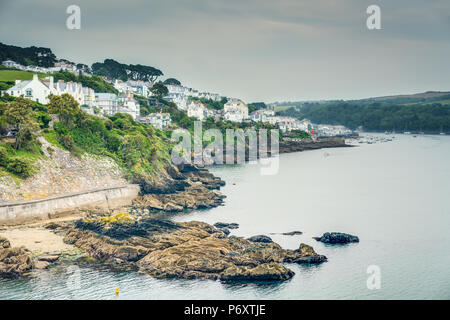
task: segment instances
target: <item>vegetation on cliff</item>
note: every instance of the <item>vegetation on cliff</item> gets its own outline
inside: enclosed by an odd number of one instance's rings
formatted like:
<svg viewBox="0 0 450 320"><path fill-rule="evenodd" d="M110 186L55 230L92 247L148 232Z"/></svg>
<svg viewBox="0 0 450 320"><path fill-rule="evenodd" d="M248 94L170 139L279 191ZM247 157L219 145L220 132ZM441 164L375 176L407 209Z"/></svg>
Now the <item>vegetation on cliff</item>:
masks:
<svg viewBox="0 0 450 320"><path fill-rule="evenodd" d="M84 153L110 157L126 170L129 179L136 180L154 181L164 168L170 165L169 152L170 148L164 132L154 129L149 125L136 122L128 115L119 113L109 118L102 118L89 115L81 110L78 104L70 95L65 94L61 96L51 96L47 107L22 98L16 98L11 101L0 103L0 131L3 137L0 141L0 162L1 170L20 177L26 178L34 173L33 162L39 157L45 157L37 138L40 134L54 145L70 151L75 156L79 156ZM55 120L50 128L51 113L55 115Z"/></svg>

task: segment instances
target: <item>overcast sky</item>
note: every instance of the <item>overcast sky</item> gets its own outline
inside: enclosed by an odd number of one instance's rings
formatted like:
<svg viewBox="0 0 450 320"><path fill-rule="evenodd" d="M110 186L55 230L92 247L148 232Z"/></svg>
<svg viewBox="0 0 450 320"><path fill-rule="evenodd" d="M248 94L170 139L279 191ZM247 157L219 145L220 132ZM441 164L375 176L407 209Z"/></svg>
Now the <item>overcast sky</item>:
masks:
<svg viewBox="0 0 450 320"><path fill-rule="evenodd" d="M450 91L450 0L398 0L394 1L334 0L164 0L157 1L139 0L77 1L73 0L0 0L0 42L21 46L49 46L58 57L88 64L110 58L126 63L150 65L162 70L166 77L176 77L186 86L241 98L246 102L259 101L281 101L359 98L433 90ZM366 8L374 3L381 7L382 30L368 30L366 26ZM81 30L67 30L66 25L66 9L71 3L81 7Z"/></svg>

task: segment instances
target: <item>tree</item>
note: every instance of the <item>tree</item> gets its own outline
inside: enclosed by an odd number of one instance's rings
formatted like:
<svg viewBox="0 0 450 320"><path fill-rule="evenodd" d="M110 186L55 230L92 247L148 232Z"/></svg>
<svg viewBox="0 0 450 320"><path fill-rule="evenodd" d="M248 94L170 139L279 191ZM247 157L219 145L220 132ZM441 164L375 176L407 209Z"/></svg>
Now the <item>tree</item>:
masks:
<svg viewBox="0 0 450 320"><path fill-rule="evenodd" d="M167 95L169 91L168 90L166 86L163 83L159 82L155 84L154 84L150 91L159 98L161 98L166 95Z"/></svg>
<svg viewBox="0 0 450 320"><path fill-rule="evenodd" d="M14 148L18 149L31 143L35 141L37 133L39 129L39 125L36 119L36 114L33 110L33 105L34 105L32 101L21 97L18 97L16 100L8 104L4 112L5 116L9 123L10 123L16 127L17 131L15 139Z"/></svg>
<svg viewBox="0 0 450 320"><path fill-rule="evenodd" d="M52 95L48 97L50 101L48 105L48 111L53 114L57 114L60 121L66 125L69 129L73 127L74 121L76 117L81 114L81 110L78 103L70 94L64 94L60 96Z"/></svg>
<svg viewBox="0 0 450 320"><path fill-rule="evenodd" d="M152 82L156 81L158 77L162 76L163 74L160 70L150 66L140 65L141 64L133 65L128 65L120 63L112 59L105 59L103 63L97 62L92 65L92 71L94 75L102 76L106 77L110 79L119 79L123 81L132 80L137 80L148 81Z"/></svg>
<svg viewBox="0 0 450 320"><path fill-rule="evenodd" d="M163 83L165 85L181 85L181 82L174 78L170 78L166 79Z"/></svg>

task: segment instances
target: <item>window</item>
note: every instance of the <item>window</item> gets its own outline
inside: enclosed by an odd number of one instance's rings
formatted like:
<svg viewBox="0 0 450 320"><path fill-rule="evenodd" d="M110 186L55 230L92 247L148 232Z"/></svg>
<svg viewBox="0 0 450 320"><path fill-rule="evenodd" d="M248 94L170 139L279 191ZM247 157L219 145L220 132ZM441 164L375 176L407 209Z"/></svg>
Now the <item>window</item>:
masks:
<svg viewBox="0 0 450 320"><path fill-rule="evenodd" d="M32 96L32 90L31 89L27 89L26 92L26 96L28 97Z"/></svg>

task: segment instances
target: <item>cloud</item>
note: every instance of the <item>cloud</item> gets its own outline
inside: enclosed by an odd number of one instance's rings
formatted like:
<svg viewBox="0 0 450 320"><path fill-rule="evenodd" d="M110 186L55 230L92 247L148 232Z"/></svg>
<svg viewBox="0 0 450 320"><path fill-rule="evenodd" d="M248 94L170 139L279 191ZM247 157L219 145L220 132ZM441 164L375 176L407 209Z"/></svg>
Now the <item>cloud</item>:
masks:
<svg viewBox="0 0 450 320"><path fill-rule="evenodd" d="M3 1L0 6L0 41L21 46L37 45L50 47L58 56L89 64L109 57L124 62L152 65L160 69L168 76L178 78L189 86L242 98L248 101L260 99L264 101L333 98L348 98L390 94L404 91L447 90L446 84L450 83L450 66L447 58L450 54L450 17L450 3L444 0L436 1L415 0L377 1L382 11L382 30L370 31L365 27L366 9L373 1L363 0L333 0L311 1L287 0L185 0L77 1L82 13L82 30L67 30L65 26L67 5L74 4L72 0L23 1Z"/></svg>

